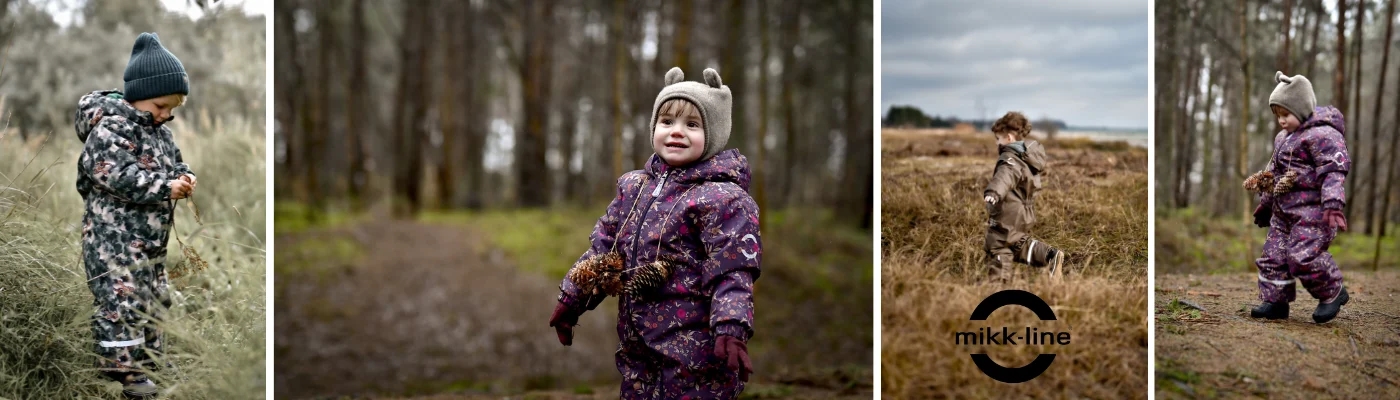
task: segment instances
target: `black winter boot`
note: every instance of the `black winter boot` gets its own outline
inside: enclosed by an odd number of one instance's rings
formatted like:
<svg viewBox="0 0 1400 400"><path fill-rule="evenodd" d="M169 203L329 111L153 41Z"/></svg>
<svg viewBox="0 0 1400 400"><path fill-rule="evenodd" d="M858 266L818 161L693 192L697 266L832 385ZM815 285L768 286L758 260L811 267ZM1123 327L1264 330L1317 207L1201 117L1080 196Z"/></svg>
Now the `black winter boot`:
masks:
<svg viewBox="0 0 1400 400"><path fill-rule="evenodd" d="M1314 321L1319 324L1328 322L1337 316L1340 310L1342 305L1346 304L1349 300L1349 296L1344 286L1337 297L1330 303L1319 302L1319 304L1313 315Z"/></svg>
<svg viewBox="0 0 1400 400"><path fill-rule="evenodd" d="M1251 310L1251 317L1255 318L1278 319L1287 319L1289 314L1289 304L1286 302L1270 303L1272 302L1265 302Z"/></svg>

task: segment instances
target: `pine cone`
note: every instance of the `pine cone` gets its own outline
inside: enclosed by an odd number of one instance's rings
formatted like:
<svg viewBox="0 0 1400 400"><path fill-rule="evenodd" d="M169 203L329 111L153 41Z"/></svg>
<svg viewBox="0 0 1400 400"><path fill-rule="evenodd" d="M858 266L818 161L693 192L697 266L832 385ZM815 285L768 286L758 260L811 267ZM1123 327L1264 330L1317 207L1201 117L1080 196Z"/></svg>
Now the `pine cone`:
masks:
<svg viewBox="0 0 1400 400"><path fill-rule="evenodd" d="M586 259L579 262L568 272L567 277L570 281L584 293L592 293L599 273L599 265L600 263L598 255L593 255Z"/></svg>
<svg viewBox="0 0 1400 400"><path fill-rule="evenodd" d="M1299 174L1296 170L1288 170L1282 178L1278 179L1272 189L1274 194L1283 194L1288 193L1292 189Z"/></svg>
<svg viewBox="0 0 1400 400"><path fill-rule="evenodd" d="M610 252L600 256L598 264L598 277L596 281L596 286L608 295L617 296L622 293L624 284L622 280L623 264L622 254L615 252Z"/></svg>
<svg viewBox="0 0 1400 400"><path fill-rule="evenodd" d="M1246 190L1253 192L1262 193L1274 187L1274 174L1270 171L1259 171L1249 177L1245 180L1243 185Z"/></svg>
<svg viewBox="0 0 1400 400"><path fill-rule="evenodd" d="M670 278L675 264L668 260L660 259L637 270L626 283L625 292L630 295L638 295L649 292L664 285Z"/></svg>

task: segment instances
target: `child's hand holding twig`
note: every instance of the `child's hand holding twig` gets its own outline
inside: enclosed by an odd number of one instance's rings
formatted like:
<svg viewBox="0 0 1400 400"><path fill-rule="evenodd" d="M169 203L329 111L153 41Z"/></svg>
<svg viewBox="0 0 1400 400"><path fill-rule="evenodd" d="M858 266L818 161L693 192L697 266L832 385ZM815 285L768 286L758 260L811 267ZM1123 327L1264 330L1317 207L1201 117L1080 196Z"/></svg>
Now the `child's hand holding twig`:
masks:
<svg viewBox="0 0 1400 400"><path fill-rule="evenodd" d="M169 187L171 188L170 199L175 200L183 199L192 195L193 186L187 181L179 179L169 181Z"/></svg>

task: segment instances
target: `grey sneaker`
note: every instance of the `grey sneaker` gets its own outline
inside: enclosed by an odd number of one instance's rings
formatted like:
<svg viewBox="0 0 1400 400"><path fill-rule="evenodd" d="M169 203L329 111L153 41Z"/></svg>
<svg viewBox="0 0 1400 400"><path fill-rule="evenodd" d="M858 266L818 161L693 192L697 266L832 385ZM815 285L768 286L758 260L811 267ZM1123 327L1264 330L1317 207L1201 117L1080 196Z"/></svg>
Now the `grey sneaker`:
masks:
<svg viewBox="0 0 1400 400"><path fill-rule="evenodd" d="M127 378L123 384L123 395L128 398L133 399L147 399L156 397L159 388L143 374L132 374Z"/></svg>

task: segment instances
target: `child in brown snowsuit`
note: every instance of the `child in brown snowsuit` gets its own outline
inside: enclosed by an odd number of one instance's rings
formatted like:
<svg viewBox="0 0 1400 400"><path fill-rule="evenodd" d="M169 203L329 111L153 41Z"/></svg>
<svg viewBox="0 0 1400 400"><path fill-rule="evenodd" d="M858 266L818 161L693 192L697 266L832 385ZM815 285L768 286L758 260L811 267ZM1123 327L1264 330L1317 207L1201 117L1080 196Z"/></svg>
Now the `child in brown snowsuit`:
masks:
<svg viewBox="0 0 1400 400"><path fill-rule="evenodd" d="M992 177L986 187L983 198L989 213L988 227L984 244L990 276L1006 279L1013 261L1027 264L1034 267L1051 267L1048 272L1054 276L1060 276L1063 265L1064 252L1031 237L1029 232L1035 221L1033 202L1035 193L1041 188L1040 174L1044 172L1046 165L1046 157L1043 147L1035 140L1025 140L1031 129L1031 125L1025 116L1018 112L1009 112L994 123L992 130L997 139L999 157Z"/></svg>

